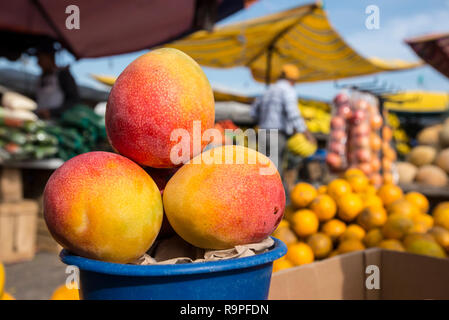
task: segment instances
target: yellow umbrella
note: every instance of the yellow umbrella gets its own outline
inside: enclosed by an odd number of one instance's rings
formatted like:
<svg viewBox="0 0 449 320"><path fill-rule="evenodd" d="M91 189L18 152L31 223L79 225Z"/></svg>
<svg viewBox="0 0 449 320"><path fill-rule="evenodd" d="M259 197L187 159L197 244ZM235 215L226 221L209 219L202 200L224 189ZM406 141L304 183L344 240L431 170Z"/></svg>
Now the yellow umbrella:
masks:
<svg viewBox="0 0 449 320"><path fill-rule="evenodd" d="M383 107L390 111L411 112L443 112L449 110L449 93L443 92L417 91L407 91L388 95Z"/></svg>
<svg viewBox="0 0 449 320"><path fill-rule="evenodd" d="M294 64L300 69L301 75L299 82L305 82L337 79L372 74L384 71L402 70L420 66L422 62L410 63L399 60L388 61L375 58L368 59L363 57L346 44L339 34L333 29L322 7L318 4L309 4L263 17L215 28L213 32L199 31L177 41L170 43L164 46L180 49L189 55L201 65L220 68L229 68L239 66L246 66L250 69L254 78L261 82L269 82L278 78L284 64Z"/></svg>

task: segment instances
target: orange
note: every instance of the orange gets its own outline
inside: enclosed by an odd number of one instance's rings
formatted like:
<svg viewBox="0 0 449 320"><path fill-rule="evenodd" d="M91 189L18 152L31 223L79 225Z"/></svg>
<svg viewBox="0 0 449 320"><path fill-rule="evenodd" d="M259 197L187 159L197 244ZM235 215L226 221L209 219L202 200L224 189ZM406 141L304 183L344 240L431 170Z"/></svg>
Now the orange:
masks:
<svg viewBox="0 0 449 320"><path fill-rule="evenodd" d="M396 239L400 240L411 230L414 225L413 221L411 219L399 214L391 214L388 218L382 229L383 235L384 233L385 238L390 239Z"/></svg>
<svg viewBox="0 0 449 320"><path fill-rule="evenodd" d="M297 237L293 231L287 227L278 228L273 232L272 236L282 241L287 245L289 245L297 242L298 241Z"/></svg>
<svg viewBox="0 0 449 320"><path fill-rule="evenodd" d="M54 291L52 295L51 300L80 300L79 294L79 290L77 288L69 289L65 284L60 286Z"/></svg>
<svg viewBox="0 0 449 320"><path fill-rule="evenodd" d="M283 217L285 221L291 222L291 219L293 215L296 211L296 208L291 204L287 205L286 206L284 212L284 217Z"/></svg>
<svg viewBox="0 0 449 320"><path fill-rule="evenodd" d="M307 240L307 244L312 248L314 255L317 259L321 259L326 257L329 255L333 248L333 246L331 238L327 235L323 233L318 233L311 235Z"/></svg>
<svg viewBox="0 0 449 320"><path fill-rule="evenodd" d="M328 259L329 258L336 256L340 254L337 249L335 250L334 250L328 255Z"/></svg>
<svg viewBox="0 0 449 320"><path fill-rule="evenodd" d="M283 219L282 219L278 225L275 231L274 232L278 231L280 229L285 228L289 228L290 224L287 220Z"/></svg>
<svg viewBox="0 0 449 320"><path fill-rule="evenodd" d="M375 186L376 185L368 185L365 191L365 194L370 195L375 195L377 194L377 190Z"/></svg>
<svg viewBox="0 0 449 320"><path fill-rule="evenodd" d="M374 193L374 194L369 193L371 194L364 193L366 194L361 195L363 202L365 208L372 206L376 206L383 207L383 203L381 198Z"/></svg>
<svg viewBox="0 0 449 320"><path fill-rule="evenodd" d="M379 186L381 185L383 181L382 176L378 173L373 173L370 178L370 184L371 182L373 189L374 187L374 193L377 193L376 187L373 186Z"/></svg>
<svg viewBox="0 0 449 320"><path fill-rule="evenodd" d="M440 213L438 212L447 211L449 210L449 201L445 201L440 203L433 209L432 214L435 217Z"/></svg>
<svg viewBox="0 0 449 320"><path fill-rule="evenodd" d="M371 230L371 229L380 227L384 225L387 219L387 212L382 206L374 205L373 206L369 206L365 208L357 218L357 223L361 226L366 230Z"/></svg>
<svg viewBox="0 0 449 320"><path fill-rule="evenodd" d="M385 172L391 172L393 164L393 162L389 159L384 157L382 160L382 168L384 171Z"/></svg>
<svg viewBox="0 0 449 320"><path fill-rule="evenodd" d="M361 240L365 237L366 233L364 229L358 225L354 224L350 224L352 225L347 226L346 230L343 233L339 238L340 242L347 240L353 239L357 240Z"/></svg>
<svg viewBox="0 0 449 320"><path fill-rule="evenodd" d="M379 158L378 157L374 157L371 161L371 165L373 172L378 172L381 168L381 162Z"/></svg>
<svg viewBox="0 0 449 320"><path fill-rule="evenodd" d="M380 242L379 247L385 249L391 250L404 252L405 250L404 246L402 244L399 240L393 239L388 239Z"/></svg>
<svg viewBox="0 0 449 320"><path fill-rule="evenodd" d="M294 206L298 208L304 208L306 207L316 198L317 194L317 190L310 184L301 182L296 185L293 189L290 196L291 197L291 201Z"/></svg>
<svg viewBox="0 0 449 320"><path fill-rule="evenodd" d="M397 185L391 184L383 184L379 189L377 194L382 200L385 206L389 206L391 204L395 201L401 199L403 196L402 188L401 190Z"/></svg>
<svg viewBox="0 0 449 320"><path fill-rule="evenodd" d="M320 222L321 221L326 221L331 219L335 216L337 209L337 207L335 202L329 195L321 194L323 195L318 195L312 202L310 206L310 208L317 216Z"/></svg>
<svg viewBox="0 0 449 320"><path fill-rule="evenodd" d="M422 239L430 241L435 241L435 239L433 235L432 234L424 233L409 232L404 238L403 241L403 245L406 247L415 240L418 239Z"/></svg>
<svg viewBox="0 0 449 320"><path fill-rule="evenodd" d="M405 195L405 199L409 202L411 203L421 210L422 212L427 213L427 212L429 208L429 202L427 198L422 194L418 192L410 192Z"/></svg>
<svg viewBox="0 0 449 320"><path fill-rule="evenodd" d="M348 239L350 240L346 240L340 243L338 247L338 252L341 253L346 253L354 251L363 250L366 248L360 240L352 239Z"/></svg>
<svg viewBox="0 0 449 320"><path fill-rule="evenodd" d="M420 213L412 217L412 221L416 224L421 224L427 228L427 230L433 227L434 223L434 220L432 216L424 213Z"/></svg>
<svg viewBox="0 0 449 320"><path fill-rule="evenodd" d="M373 170L372 169L371 163L369 162L361 162L363 163L359 163L358 167L367 175L369 176L371 175Z"/></svg>
<svg viewBox="0 0 449 320"><path fill-rule="evenodd" d="M321 185L318 189L318 191L317 189L318 194L327 194L327 186L325 185Z"/></svg>
<svg viewBox="0 0 449 320"><path fill-rule="evenodd" d="M409 229L408 233L418 233L425 234L428 230L428 229L424 224L420 223L414 223L414 225Z"/></svg>
<svg viewBox="0 0 449 320"><path fill-rule="evenodd" d="M396 159L396 153L394 149L388 144L384 144L382 149L384 158L389 159L387 160L395 161Z"/></svg>
<svg viewBox="0 0 449 320"><path fill-rule="evenodd" d="M0 300L16 300L12 295L6 292L4 292L2 296L1 295Z"/></svg>
<svg viewBox="0 0 449 320"><path fill-rule="evenodd" d="M437 205L437 207L434 211L434 215L433 213L434 218L434 222L436 226L440 226L445 228L445 229L449 230L449 208L446 208L442 206L439 207L439 209Z"/></svg>
<svg viewBox="0 0 449 320"><path fill-rule="evenodd" d="M336 202L342 196L346 194L348 194L352 192L350 184L345 180L343 179L336 179L329 183L328 188L328 193Z"/></svg>
<svg viewBox="0 0 449 320"><path fill-rule="evenodd" d="M408 252L418 254L426 255L439 258L446 258L446 254L444 250L437 242L428 240L426 239L416 239L412 241L406 246L407 253Z"/></svg>
<svg viewBox="0 0 449 320"><path fill-rule="evenodd" d="M389 214L397 213L405 216L411 218L418 214L420 214L420 210L414 205L408 201L404 199L399 199L387 206L387 210Z"/></svg>
<svg viewBox="0 0 449 320"><path fill-rule="evenodd" d="M375 134L376 133L371 133L370 138L370 145L371 149L375 152L380 151L381 147L382 141L379 135Z"/></svg>
<svg viewBox="0 0 449 320"><path fill-rule="evenodd" d="M391 128L384 126L382 129L382 140L388 142L392 140L393 134Z"/></svg>
<svg viewBox="0 0 449 320"><path fill-rule="evenodd" d="M349 168L349 169L345 171L344 176L345 179L347 179L352 176L365 176L364 172L361 170L357 168Z"/></svg>
<svg viewBox="0 0 449 320"><path fill-rule="evenodd" d="M351 221L357 217L363 209L363 202L360 196L356 194L350 193L342 196L337 200L338 206L338 217L343 220L347 222Z"/></svg>
<svg viewBox="0 0 449 320"><path fill-rule="evenodd" d="M285 256L281 258L274 261L273 264L273 272L275 272L289 268L293 267L294 266L293 263L286 259Z"/></svg>
<svg viewBox="0 0 449 320"><path fill-rule="evenodd" d="M292 228L298 236L302 237L306 237L317 232L319 226L319 222L318 218L314 212L310 210L306 209L302 209L295 212L292 218Z"/></svg>
<svg viewBox="0 0 449 320"><path fill-rule="evenodd" d="M383 183L388 184L393 184L394 182L393 176L391 172L384 172L382 176Z"/></svg>
<svg viewBox="0 0 449 320"><path fill-rule="evenodd" d="M347 180L349 183L353 192L360 193L364 192L369 184L369 179L364 175L352 175L347 178Z"/></svg>
<svg viewBox="0 0 449 320"><path fill-rule="evenodd" d="M2 296L4 288L5 280L5 270L3 265L0 261L0 297Z"/></svg>
<svg viewBox="0 0 449 320"><path fill-rule="evenodd" d="M337 219L332 219L323 224L321 231L325 234L329 236L332 240L335 240L343 234L346 229L346 224L343 222Z"/></svg>
<svg viewBox="0 0 449 320"><path fill-rule="evenodd" d="M287 252L286 257L292 264L296 266L311 263L314 261L314 254L312 249L310 246L303 242L299 242L299 243L289 246Z"/></svg>
<svg viewBox="0 0 449 320"><path fill-rule="evenodd" d="M373 229L369 230L363 239L363 243L367 246L365 247L373 247L378 246L379 243L383 240L383 236L382 231L378 228Z"/></svg>
<svg viewBox="0 0 449 320"><path fill-rule="evenodd" d="M449 231L442 227L436 226L437 227L433 227L429 232L440 246L442 246L445 250L449 252Z"/></svg>

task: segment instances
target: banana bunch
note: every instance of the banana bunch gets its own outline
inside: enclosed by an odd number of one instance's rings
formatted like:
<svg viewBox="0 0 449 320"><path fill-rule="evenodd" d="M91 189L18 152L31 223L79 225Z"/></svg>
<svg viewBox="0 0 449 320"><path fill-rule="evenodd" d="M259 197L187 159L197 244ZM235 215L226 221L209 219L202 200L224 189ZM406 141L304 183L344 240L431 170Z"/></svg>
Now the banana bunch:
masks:
<svg viewBox="0 0 449 320"><path fill-rule="evenodd" d="M299 104L299 108L301 113L305 121L308 130L314 133L319 133L328 134L330 130L330 124L331 116L329 112L314 106L308 106Z"/></svg>
<svg viewBox="0 0 449 320"><path fill-rule="evenodd" d="M104 75L90 74L91 77L99 82L108 86L113 86L117 78L118 77Z"/></svg>
<svg viewBox="0 0 449 320"><path fill-rule="evenodd" d="M296 134L289 138L287 142L287 147L291 152L304 158L312 155L316 152L317 148L317 145L312 143L301 133L296 133Z"/></svg>
<svg viewBox="0 0 449 320"><path fill-rule="evenodd" d="M387 122L389 125L391 127L395 129L399 128L400 126L400 121L396 114L390 113L388 113L387 116Z"/></svg>
<svg viewBox="0 0 449 320"><path fill-rule="evenodd" d="M0 300L3 295L5 280L5 272L3 264L0 261Z"/></svg>
<svg viewBox="0 0 449 320"><path fill-rule="evenodd" d="M396 148L399 154L403 155L407 155L411 150L410 146L406 143L402 142L400 142L396 144Z"/></svg>
<svg viewBox="0 0 449 320"><path fill-rule="evenodd" d="M399 142L403 142L405 143L409 142L409 138L407 134L403 129L399 128L393 130L393 136L395 140L395 141Z"/></svg>

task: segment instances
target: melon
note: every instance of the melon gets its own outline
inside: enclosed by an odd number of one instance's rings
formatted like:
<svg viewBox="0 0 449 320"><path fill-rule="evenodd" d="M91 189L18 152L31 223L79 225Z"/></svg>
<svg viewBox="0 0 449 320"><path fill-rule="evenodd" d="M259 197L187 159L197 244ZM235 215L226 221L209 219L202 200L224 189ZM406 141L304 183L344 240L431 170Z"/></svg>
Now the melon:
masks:
<svg viewBox="0 0 449 320"><path fill-rule="evenodd" d="M440 145L442 148L449 147L449 124L445 124L439 134L439 141Z"/></svg>
<svg viewBox="0 0 449 320"><path fill-rule="evenodd" d="M443 127L441 124L437 124L439 125L436 125L425 128L419 132L417 136L417 140L419 145L427 145L431 146L438 147L439 143L439 134Z"/></svg>
<svg viewBox="0 0 449 320"><path fill-rule="evenodd" d="M436 154L437 153L435 148L430 146L418 146L414 148L410 151L408 161L418 167L430 164L435 160Z"/></svg>
<svg viewBox="0 0 449 320"><path fill-rule="evenodd" d="M415 178L418 171L418 168L414 165L410 163L406 162L399 162L395 164L397 165L396 166L399 177L399 179L398 183L401 184L409 184L413 182Z"/></svg>
<svg viewBox="0 0 449 320"><path fill-rule="evenodd" d="M425 165L421 167L420 167L416 176L416 181L419 183L434 186L441 187L447 185L448 179L445 171L442 169L434 165Z"/></svg>
<svg viewBox="0 0 449 320"><path fill-rule="evenodd" d="M449 173L449 148L442 150L437 156L435 162L436 165L442 169L447 173Z"/></svg>

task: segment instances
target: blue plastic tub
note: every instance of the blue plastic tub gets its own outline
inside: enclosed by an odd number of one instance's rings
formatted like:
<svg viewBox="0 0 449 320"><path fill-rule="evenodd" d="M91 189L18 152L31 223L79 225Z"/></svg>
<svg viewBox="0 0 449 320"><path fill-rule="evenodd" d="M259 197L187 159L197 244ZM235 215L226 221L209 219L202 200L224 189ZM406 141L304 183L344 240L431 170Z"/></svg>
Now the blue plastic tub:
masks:
<svg viewBox="0 0 449 320"><path fill-rule="evenodd" d="M111 263L89 259L70 254L67 250L62 250L60 257L65 264L78 266L80 273L80 287L83 299L92 300L262 300L267 299L271 278L273 261L283 256L287 250L286 245L280 240L273 238L275 243L274 247L264 253L249 257L225 260L214 262L205 262L170 265L149 265L145 266Z"/></svg>

